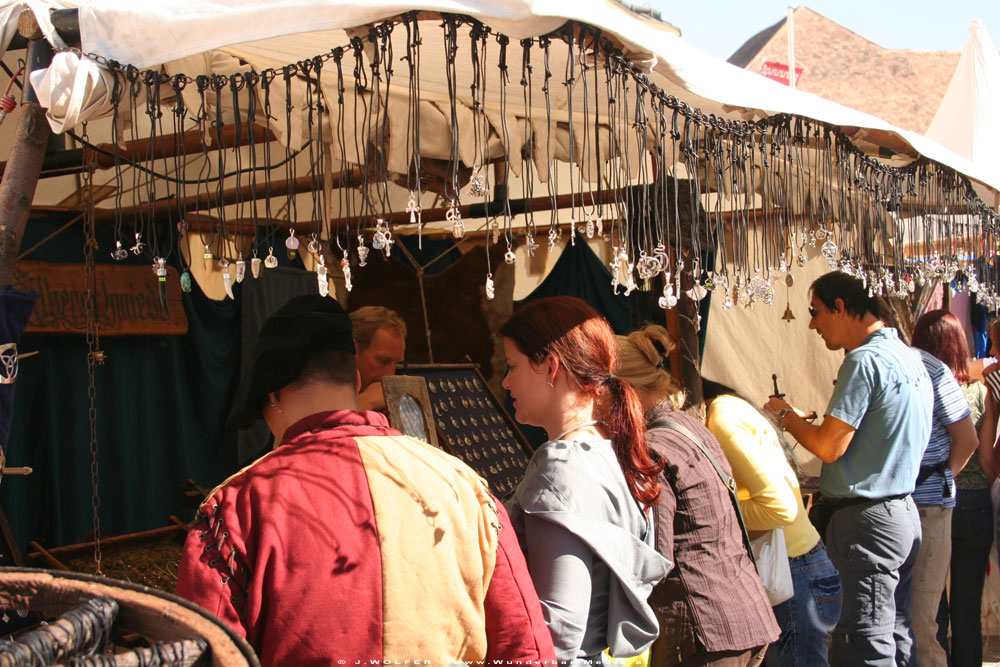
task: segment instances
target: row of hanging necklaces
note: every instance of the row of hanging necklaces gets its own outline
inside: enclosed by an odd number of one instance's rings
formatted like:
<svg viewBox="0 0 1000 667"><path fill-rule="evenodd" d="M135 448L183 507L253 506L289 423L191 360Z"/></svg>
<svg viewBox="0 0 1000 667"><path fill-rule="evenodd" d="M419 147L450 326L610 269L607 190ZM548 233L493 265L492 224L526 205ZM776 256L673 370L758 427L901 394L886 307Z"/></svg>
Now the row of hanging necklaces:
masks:
<svg viewBox="0 0 1000 667"><path fill-rule="evenodd" d="M173 255L186 291L191 281L178 238L195 226L202 234L206 270L221 270L228 295L235 284L276 266L275 245L294 260L303 240L313 260L319 292L327 293L328 259L338 263L347 290L352 289L352 271L366 267L370 250L390 258L399 226L415 231L421 248L428 223L444 222L457 243L466 242L469 221L485 219L487 246L503 243L504 262L515 263L519 244L532 256L542 233L553 248L567 228L571 245L580 234L609 243L611 284L615 292L662 286L659 306L672 309L683 295L696 301L717 290L725 307L773 302L775 284L817 252L834 268L862 278L872 293L904 297L928 281L952 281L959 274L990 308L998 306L997 214L979 199L967 177L922 157L903 167L889 166L863 153L842 130L815 120L781 114L748 123L707 115L661 90L596 28L572 23L552 35L520 41L520 81L511 84L511 41L471 18L448 14L432 23L412 13L373 26L325 54L279 68L191 77L113 65L114 260L138 254L150 259L165 303L166 264ZM443 179L436 188L428 168L443 161L422 153L422 44L428 25L439 28L444 51L430 66L444 72L448 102L435 101L450 135ZM406 101L399 104L394 65L405 61ZM484 293L494 298L493 271L488 265ZM428 193L445 206L427 210L422 203ZM534 216L547 207L550 223L540 228ZM510 85L520 85L520 107L509 96ZM521 198L511 198L511 184L520 180ZM553 63L561 64L562 86L557 86ZM392 128L406 128L402 140L392 136ZM406 209L395 214L392 203L404 201ZM272 132L284 149L274 151ZM309 192L308 206L296 197ZM470 96L460 95L464 79ZM404 112L405 122L389 122ZM535 198L539 184L547 196Z"/></svg>

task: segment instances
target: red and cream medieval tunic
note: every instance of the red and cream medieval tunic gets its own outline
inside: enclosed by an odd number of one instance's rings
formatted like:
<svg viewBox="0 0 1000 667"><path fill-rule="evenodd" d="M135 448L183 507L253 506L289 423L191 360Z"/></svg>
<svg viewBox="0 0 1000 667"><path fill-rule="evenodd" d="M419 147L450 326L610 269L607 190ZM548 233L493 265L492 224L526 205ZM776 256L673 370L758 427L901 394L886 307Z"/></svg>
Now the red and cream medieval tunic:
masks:
<svg viewBox="0 0 1000 667"><path fill-rule="evenodd" d="M287 429L282 445L224 482L201 505L185 546L176 592L206 608L247 638L265 665L326 665L340 660L462 662L501 660L541 661L554 659L552 643L516 537L502 506L491 497L483 480L465 464L435 448L391 429L381 413L339 410L310 416Z"/></svg>

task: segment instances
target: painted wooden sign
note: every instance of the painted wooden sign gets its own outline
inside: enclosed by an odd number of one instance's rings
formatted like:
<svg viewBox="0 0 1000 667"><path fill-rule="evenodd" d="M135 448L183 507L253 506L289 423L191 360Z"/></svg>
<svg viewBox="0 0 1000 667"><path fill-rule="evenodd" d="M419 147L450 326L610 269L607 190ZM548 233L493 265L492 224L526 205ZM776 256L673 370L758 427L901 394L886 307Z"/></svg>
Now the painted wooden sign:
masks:
<svg viewBox="0 0 1000 667"><path fill-rule="evenodd" d="M166 283L168 307L166 313L161 305L157 278L149 266L98 264L96 268L96 308L99 336L137 335L183 335L188 329L177 272L169 266ZM39 297L26 329L30 333L86 334L87 322L85 264L21 261L16 264L14 284L17 289L37 290Z"/></svg>

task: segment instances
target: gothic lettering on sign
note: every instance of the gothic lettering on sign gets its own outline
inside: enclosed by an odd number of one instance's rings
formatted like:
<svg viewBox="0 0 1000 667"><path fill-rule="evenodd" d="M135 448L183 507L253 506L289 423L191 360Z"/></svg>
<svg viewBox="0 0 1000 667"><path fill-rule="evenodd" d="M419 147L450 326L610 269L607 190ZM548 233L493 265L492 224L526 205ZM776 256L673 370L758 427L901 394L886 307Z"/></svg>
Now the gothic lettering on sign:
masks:
<svg viewBox="0 0 1000 667"><path fill-rule="evenodd" d="M187 332L187 322L178 280L173 269L168 268L166 311L161 305L157 278L148 266L100 264L96 268L96 311L100 335L181 335ZM71 333L86 334L87 322L85 274L85 264L52 263L23 261L16 265L14 284L17 288L38 291L39 297L26 330L30 333Z"/></svg>

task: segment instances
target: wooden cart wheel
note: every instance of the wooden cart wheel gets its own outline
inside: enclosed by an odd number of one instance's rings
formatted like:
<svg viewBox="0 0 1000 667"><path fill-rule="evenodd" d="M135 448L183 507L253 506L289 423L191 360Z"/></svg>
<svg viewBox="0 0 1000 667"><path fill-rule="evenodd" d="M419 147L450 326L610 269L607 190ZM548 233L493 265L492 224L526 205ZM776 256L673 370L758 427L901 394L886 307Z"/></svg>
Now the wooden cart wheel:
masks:
<svg viewBox="0 0 1000 667"><path fill-rule="evenodd" d="M210 648L210 662L206 663L218 667L259 667L259 662L249 644L221 621L197 605L178 596L148 587L89 574L26 568L0 568L0 611L24 610L37 612L51 617L63 614L72 608L95 598L110 598L118 603L118 631L137 633L155 642L176 642L201 638Z"/></svg>

